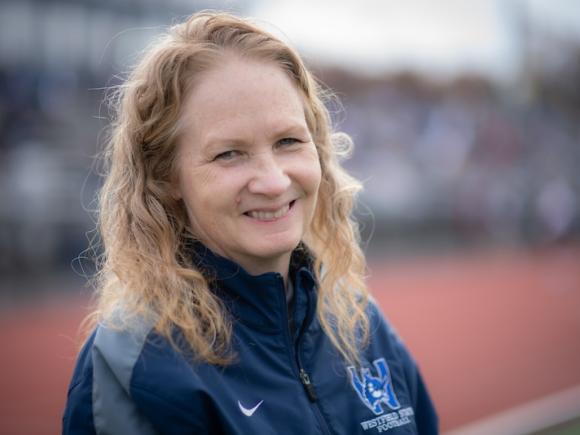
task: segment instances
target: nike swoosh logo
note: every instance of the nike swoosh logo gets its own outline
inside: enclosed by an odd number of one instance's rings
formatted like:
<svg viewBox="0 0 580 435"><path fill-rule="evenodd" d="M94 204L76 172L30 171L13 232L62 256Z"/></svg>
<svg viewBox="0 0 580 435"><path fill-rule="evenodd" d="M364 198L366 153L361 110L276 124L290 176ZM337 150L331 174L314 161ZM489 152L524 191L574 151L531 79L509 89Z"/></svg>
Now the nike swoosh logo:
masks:
<svg viewBox="0 0 580 435"><path fill-rule="evenodd" d="M243 414L248 417L251 417L262 403L263 403L263 400L262 399L259 403L252 408L251 409L245 408L238 400L238 405Z"/></svg>

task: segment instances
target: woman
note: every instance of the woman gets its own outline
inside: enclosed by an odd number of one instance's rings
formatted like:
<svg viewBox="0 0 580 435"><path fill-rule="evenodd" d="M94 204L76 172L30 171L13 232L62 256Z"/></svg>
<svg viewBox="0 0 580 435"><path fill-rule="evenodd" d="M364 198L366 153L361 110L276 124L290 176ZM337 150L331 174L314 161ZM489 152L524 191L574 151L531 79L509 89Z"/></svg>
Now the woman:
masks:
<svg viewBox="0 0 580 435"><path fill-rule="evenodd" d="M357 243L356 225L349 216L359 184L342 170L338 161L346 137L331 133L328 113L321 100L323 93L292 48L248 22L226 14L201 13L174 27L147 52L119 93L119 109L107 154L110 165L100 199L100 226L105 252L100 274L98 308L92 319L96 326L80 354L69 391L63 423L65 434L278 434L437 433L437 418L414 361L370 300L363 280L364 260Z"/></svg>

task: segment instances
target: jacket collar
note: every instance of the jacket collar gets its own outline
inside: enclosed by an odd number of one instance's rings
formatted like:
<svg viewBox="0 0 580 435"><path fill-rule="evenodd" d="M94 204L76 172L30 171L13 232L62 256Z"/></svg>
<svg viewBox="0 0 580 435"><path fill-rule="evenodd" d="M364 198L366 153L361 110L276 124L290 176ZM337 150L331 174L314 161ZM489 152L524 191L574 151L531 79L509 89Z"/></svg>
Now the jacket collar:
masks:
<svg viewBox="0 0 580 435"><path fill-rule="evenodd" d="M288 328L288 310L285 287L282 276L275 272L270 272L259 275L252 275L235 262L216 254L200 242L195 241L191 245L192 259L194 264L208 281L211 289L224 303L236 320L253 328L257 328L265 332L278 332L283 328ZM313 263L313 256L302 242L292 253L288 278L292 280L294 290L293 303L295 307L294 320L296 325L302 324L306 317L310 320L314 311L316 297L315 292L316 282L312 271Z"/></svg>

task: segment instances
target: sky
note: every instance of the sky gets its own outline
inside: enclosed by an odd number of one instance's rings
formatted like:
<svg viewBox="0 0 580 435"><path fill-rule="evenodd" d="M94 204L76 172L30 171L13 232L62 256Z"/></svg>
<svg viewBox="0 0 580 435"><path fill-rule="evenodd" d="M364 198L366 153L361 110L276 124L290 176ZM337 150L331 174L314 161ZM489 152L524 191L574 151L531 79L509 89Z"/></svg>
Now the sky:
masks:
<svg viewBox="0 0 580 435"><path fill-rule="evenodd" d="M277 34L281 34L308 59L342 66L371 74L411 68L441 78L468 72L482 73L495 79L509 81L517 74L522 54L525 22L533 22L535 26L551 33L580 40L580 0L399 0L295 0L291 1L273 0L252 1L248 13Z"/></svg>

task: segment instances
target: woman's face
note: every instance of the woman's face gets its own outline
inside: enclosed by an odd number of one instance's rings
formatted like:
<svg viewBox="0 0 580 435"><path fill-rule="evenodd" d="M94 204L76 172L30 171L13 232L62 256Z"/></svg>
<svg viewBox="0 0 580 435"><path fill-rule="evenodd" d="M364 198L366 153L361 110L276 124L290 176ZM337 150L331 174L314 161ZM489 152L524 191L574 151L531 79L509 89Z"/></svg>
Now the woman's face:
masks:
<svg viewBox="0 0 580 435"><path fill-rule="evenodd" d="M300 241L309 226L315 210L321 177L321 171L318 154L306 123L303 99L291 80L282 69L273 63L228 58L216 67L204 73L196 82L186 100L182 122L183 133L179 142L177 162L178 173L177 196L184 201L194 234L213 251L237 262L253 275L274 270L286 275L291 252Z"/></svg>

